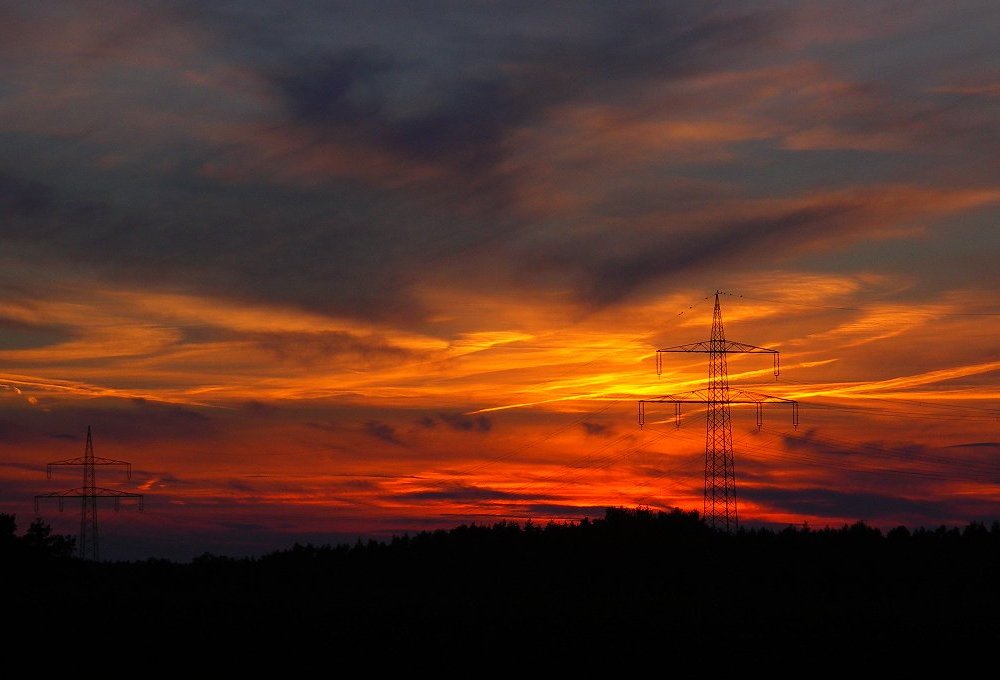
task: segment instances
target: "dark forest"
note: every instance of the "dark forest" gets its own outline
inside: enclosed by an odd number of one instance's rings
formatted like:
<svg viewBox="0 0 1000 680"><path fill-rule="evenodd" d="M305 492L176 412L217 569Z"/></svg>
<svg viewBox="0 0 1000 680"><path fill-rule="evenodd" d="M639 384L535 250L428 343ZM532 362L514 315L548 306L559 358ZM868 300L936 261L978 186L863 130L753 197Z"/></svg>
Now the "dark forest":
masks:
<svg viewBox="0 0 1000 680"><path fill-rule="evenodd" d="M695 512L614 508L599 519L577 523L468 525L393 539L334 546L299 545L255 558L235 558L205 554L185 564L158 560L94 563L72 558L73 538L51 535L44 523L35 522L23 536L17 536L13 516L3 516L3 560L15 578L7 609L22 621L47 626L53 612L87 611L96 629L113 630L124 639L163 635L204 643L217 639L326 641L343 649L382 641L397 650L431 648L435 645L544 640L547 651L578 648L583 640L599 640L605 650L653 643L702 644L718 636L735 643L820 643L855 638L874 649L900 641L997 641L1000 626L995 613L1000 602L1000 523L952 528L880 531L861 522L837 528L742 529L730 534L711 530Z"/></svg>

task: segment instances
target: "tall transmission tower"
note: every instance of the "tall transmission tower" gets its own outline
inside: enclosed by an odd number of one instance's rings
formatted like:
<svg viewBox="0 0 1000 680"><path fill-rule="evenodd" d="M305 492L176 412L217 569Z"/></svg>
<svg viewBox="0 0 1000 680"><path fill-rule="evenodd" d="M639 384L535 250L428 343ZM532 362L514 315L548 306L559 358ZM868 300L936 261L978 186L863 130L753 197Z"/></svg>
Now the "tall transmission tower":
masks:
<svg viewBox="0 0 1000 680"><path fill-rule="evenodd" d="M726 340L719 299L720 292L716 290L710 340L656 350L656 373L661 376L663 355L667 353L705 353L709 354L708 389L638 401L638 415L640 428L645 424L645 404L650 403L672 403L675 407L675 426L680 427L681 405L688 403L706 405L706 433L704 483L703 516L710 526L730 531L738 528L738 517L731 420L731 404L755 404L758 431L763 424L763 404L768 403L791 404L793 427L798 427L798 402L780 397L729 388L727 355L737 353L772 354L775 378L780 374L779 351Z"/></svg>
<svg viewBox="0 0 1000 680"><path fill-rule="evenodd" d="M79 497L82 505L78 555L82 558L99 562L99 540L97 506L99 498L114 498L114 510L118 511L122 500L137 500L140 512L143 508L144 495L97 487L96 482L96 466L120 466L125 467L127 479L131 479L131 466L129 462L94 456L91 428L88 426L85 452L85 456L47 463L47 478L51 479L53 466L83 466L83 483L82 487L35 496L35 511L38 512L39 500L50 498L58 499L59 510L63 512L65 499Z"/></svg>

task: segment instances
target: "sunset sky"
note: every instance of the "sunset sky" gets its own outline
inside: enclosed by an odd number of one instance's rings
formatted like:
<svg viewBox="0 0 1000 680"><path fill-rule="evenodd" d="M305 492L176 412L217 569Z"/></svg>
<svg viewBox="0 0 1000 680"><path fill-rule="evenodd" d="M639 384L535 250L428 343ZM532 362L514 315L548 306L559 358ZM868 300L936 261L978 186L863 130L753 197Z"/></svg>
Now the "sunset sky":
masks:
<svg viewBox="0 0 1000 680"><path fill-rule="evenodd" d="M1000 519L1000 6L997 2L409 2L247 2L6 2L0 5L0 512L16 513L22 530L34 516L33 495L81 485L78 468L45 477L46 462L81 456L89 424L98 456L132 461L134 478L100 469L99 486L147 494L144 513L101 506L102 557L188 559L201 553L256 554L306 541L325 543L475 522L596 517L608 506L702 509L705 412L691 405L675 429L672 407L648 408L646 428L637 427L636 400L703 387L707 377L705 355L668 355L658 378L655 349L708 339L715 290L719 290L728 339L780 349L782 370L776 382L768 356L731 356L731 384L801 401L801 425L793 430L787 409L768 410L759 433L751 410L733 408L735 463L742 522L933 526ZM39 514L61 532L76 534L80 507L43 504Z"/></svg>

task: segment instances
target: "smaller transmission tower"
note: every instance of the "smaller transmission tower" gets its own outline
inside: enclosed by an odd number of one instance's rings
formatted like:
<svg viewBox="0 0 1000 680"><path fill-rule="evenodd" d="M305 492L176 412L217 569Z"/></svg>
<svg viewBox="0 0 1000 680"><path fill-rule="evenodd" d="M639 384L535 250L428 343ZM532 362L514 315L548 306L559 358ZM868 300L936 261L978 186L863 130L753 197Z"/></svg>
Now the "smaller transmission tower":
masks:
<svg viewBox="0 0 1000 680"><path fill-rule="evenodd" d="M96 466L120 466L125 467L127 479L131 479L131 466L129 462L98 457L94 455L91 429L88 425L85 454L81 457L47 463L47 478L51 479L53 466L83 466L83 487L35 496L35 511L38 512L39 499L58 498L59 511L63 511L65 499L80 497L82 506L78 553L81 558L99 561L99 541L97 508L98 498L114 498L114 511L120 510L120 503L123 499L137 501L140 512L143 507L143 495L98 487L96 483Z"/></svg>
<svg viewBox="0 0 1000 680"><path fill-rule="evenodd" d="M734 353L760 353L773 355L775 378L779 373L779 354L778 350L729 341L725 337L719 298L720 292L716 291L710 340L656 350L656 374L662 374L662 354L667 353L705 353L709 354L708 389L638 401L638 416L640 428L645 424L645 403L672 403L675 407L675 426L680 427L681 404L690 403L706 405L706 436L704 482L703 517L710 526L730 531L738 527L738 519L731 419L731 404L755 404L758 429L762 428L764 403L783 403L791 405L793 426L798 427L798 404L795 400L730 388L728 378L727 355Z"/></svg>

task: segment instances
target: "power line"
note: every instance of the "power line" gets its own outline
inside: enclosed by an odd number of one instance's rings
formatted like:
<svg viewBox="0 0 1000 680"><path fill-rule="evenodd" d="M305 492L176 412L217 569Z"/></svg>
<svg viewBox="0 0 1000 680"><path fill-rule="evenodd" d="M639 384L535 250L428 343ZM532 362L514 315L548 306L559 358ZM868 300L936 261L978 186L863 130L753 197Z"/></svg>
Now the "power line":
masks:
<svg viewBox="0 0 1000 680"><path fill-rule="evenodd" d="M755 404L758 429L762 424L763 403L785 403L791 405L793 425L798 426L798 405L797 401L775 396L730 389L727 362L728 354L771 354L775 378L779 375L779 350L727 340L725 336L720 303L720 291L715 294L710 340L671 347L657 350L657 374L662 372L661 356L665 353L708 353L708 390L642 400L638 402L640 428L644 423L645 403L672 403L675 407L675 423L680 427L681 404L696 403L706 405L705 476L703 515L710 526L728 531L738 528L738 521L731 413L731 404Z"/></svg>
<svg viewBox="0 0 1000 680"><path fill-rule="evenodd" d="M127 477L131 479L131 464L125 461L94 456L91 429L88 425L84 457L51 462L47 466L47 475L50 479L53 466L81 466L83 471L83 485L77 488L35 496L35 508L37 513L39 501L43 499L57 499L60 511L64 508L64 499L77 497L81 499L81 518L78 553L81 558L99 561L99 541L97 508L98 498L114 498L114 510L119 510L121 500L137 501L141 511L143 505L144 495L103 488L96 486L96 466L116 466L125 468Z"/></svg>

